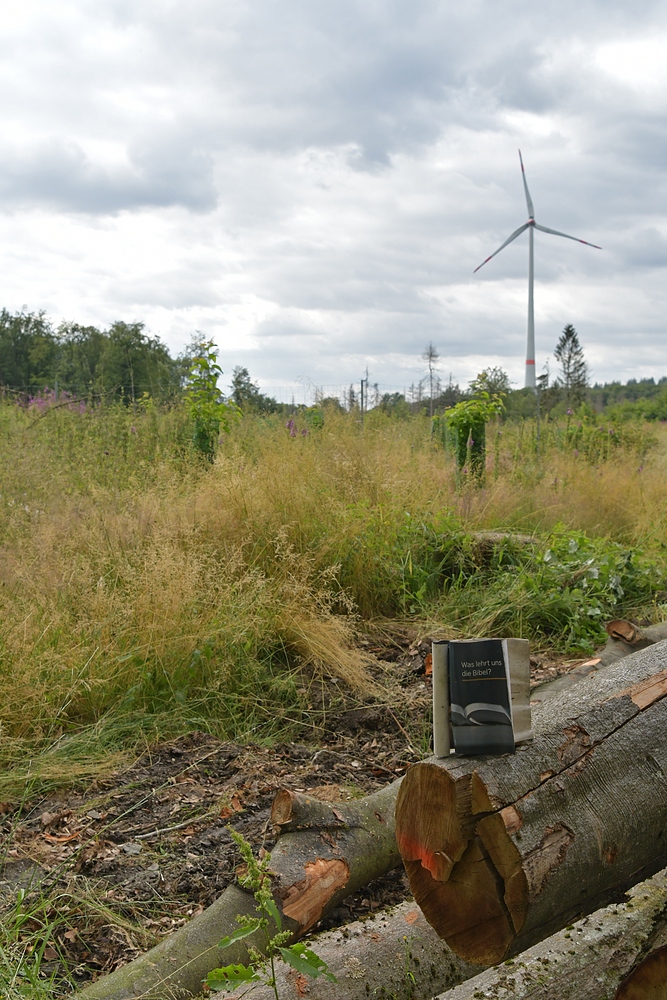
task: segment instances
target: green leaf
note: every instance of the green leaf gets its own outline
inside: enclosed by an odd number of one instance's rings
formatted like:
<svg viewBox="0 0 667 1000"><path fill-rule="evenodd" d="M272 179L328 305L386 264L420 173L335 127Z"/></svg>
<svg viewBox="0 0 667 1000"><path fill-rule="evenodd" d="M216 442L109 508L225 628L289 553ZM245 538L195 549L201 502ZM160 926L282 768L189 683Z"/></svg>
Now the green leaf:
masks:
<svg viewBox="0 0 667 1000"><path fill-rule="evenodd" d="M328 966L321 958L303 944L298 943L286 948L278 948L284 961L293 967L296 971L314 978L323 975L332 982L337 982L336 977L328 971Z"/></svg>
<svg viewBox="0 0 667 1000"><path fill-rule="evenodd" d="M264 905L267 911L273 919L279 931L282 929L282 919L279 911L273 899L267 899Z"/></svg>
<svg viewBox="0 0 667 1000"><path fill-rule="evenodd" d="M212 990L221 991L233 991L239 986L248 983L262 981L262 977L258 975L253 968L246 967L242 964L231 964L231 965L213 970L207 975L207 984Z"/></svg>
<svg viewBox="0 0 667 1000"><path fill-rule="evenodd" d="M261 921L257 918L249 918L248 923L231 934L221 939L218 943L218 948L225 948L236 942L245 938L253 934L260 926Z"/></svg>

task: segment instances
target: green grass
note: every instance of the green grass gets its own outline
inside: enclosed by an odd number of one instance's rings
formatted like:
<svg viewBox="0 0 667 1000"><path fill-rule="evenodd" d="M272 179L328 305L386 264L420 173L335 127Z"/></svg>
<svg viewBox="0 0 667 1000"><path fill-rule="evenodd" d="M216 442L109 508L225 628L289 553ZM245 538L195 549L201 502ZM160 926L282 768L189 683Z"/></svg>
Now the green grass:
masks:
<svg viewBox="0 0 667 1000"><path fill-rule="evenodd" d="M372 623L399 619L427 631L435 625L452 635L517 634L562 650L587 650L600 638L603 619L630 612L649 617L662 615L667 517L663 494L667 441L666 429L637 422L610 427L587 415L542 426L538 453L534 423L490 425L485 487L458 482L452 456L432 439L427 418L393 420L381 413L368 413L363 430L354 415L326 412L324 426L292 439L281 418L246 416L221 443L215 464L200 460L190 447L190 428L182 408L157 409L150 401L131 410L118 404L82 413L64 407L38 415L6 402L0 405L0 759L0 798L17 797L26 782L82 781L148 742L195 728L233 739L268 739L316 724L301 692L320 677L335 676L358 698L378 690L367 658L355 639ZM476 548L475 532L491 529L529 534L532 545L504 544L490 560Z"/></svg>
<svg viewBox="0 0 667 1000"><path fill-rule="evenodd" d="M156 943L156 935L142 928L142 914L125 905L126 915L108 902L90 881L80 877L70 880L64 871L59 879L52 878L48 884L39 884L36 878L16 890L12 899L4 901L0 926L0 994L4 1000L44 1000L71 995L77 988L76 967L72 963L65 934L74 935L83 955L93 952L102 927L107 928L107 933L120 935L128 947L144 950ZM86 946L90 939L90 951Z"/></svg>

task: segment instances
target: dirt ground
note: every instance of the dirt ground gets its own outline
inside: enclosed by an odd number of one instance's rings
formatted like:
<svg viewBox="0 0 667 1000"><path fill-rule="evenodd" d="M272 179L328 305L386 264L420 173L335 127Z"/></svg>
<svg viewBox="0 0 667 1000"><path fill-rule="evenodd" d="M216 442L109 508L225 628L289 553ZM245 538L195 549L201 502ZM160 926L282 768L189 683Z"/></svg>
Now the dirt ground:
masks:
<svg viewBox="0 0 667 1000"><path fill-rule="evenodd" d="M407 632L365 642L369 650L390 670L401 693L401 718L389 705L373 703L334 712L308 741L269 746L224 744L207 733L193 732L175 741L150 748L128 769L83 789L55 794L16 808L0 804L0 835L3 846L0 880L0 909L15 905L17 889L22 889L29 900L47 897L51 901L44 915L26 923L26 936L34 932L40 920L57 919L58 925L44 954L46 974L68 971L79 984L124 964L193 917L213 901L234 878L240 859L228 831L229 824L244 835L256 849L270 850L276 838L269 820L272 799L279 788L307 791L334 802L364 795L394 780L427 752L410 733L426 733L431 695L429 641L415 643ZM395 870L350 898L314 930L340 925L376 909L398 903L410 893L402 869ZM538 655L531 660L534 684L564 672L583 661Z"/></svg>

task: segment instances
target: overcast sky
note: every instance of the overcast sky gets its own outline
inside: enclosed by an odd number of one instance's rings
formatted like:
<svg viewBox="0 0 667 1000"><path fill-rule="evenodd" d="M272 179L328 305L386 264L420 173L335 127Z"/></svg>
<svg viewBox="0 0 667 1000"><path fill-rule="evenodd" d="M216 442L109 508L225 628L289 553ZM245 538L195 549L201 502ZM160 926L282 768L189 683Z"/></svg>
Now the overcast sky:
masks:
<svg viewBox="0 0 667 1000"><path fill-rule="evenodd" d="M307 380L327 386L358 380L368 366L371 382L406 385L424 375L420 355L431 340L441 353L443 374L464 383L487 365L500 365L522 386L525 355L528 241L526 233L473 277L473 269L527 218L516 149L522 149L538 222L602 245L603 251L536 233L536 343L538 375L568 321L576 326L595 380L667 375L667 4L645 0L348 0L21 0L3 0L0 36L0 306L45 311L51 318L106 326L115 320L141 321L178 353L196 330L217 342L224 370L244 364L265 388Z"/></svg>

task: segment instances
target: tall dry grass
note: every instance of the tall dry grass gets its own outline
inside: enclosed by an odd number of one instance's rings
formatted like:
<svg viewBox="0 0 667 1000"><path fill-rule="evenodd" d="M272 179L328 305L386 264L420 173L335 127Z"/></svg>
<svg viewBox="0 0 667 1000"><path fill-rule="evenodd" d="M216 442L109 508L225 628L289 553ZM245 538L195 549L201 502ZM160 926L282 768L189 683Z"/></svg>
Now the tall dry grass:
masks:
<svg viewBox="0 0 667 1000"><path fill-rule="evenodd" d="M246 417L223 442L213 467L197 461L187 448L187 428L180 411L159 412L149 405L132 412L119 407L80 415L61 408L38 418L6 403L0 410L0 759L24 769L31 753L42 753L40 767L62 775L62 757L73 777L99 765L99 756L135 740L198 725L232 736L269 731L302 710L304 676L333 675L363 694L371 685L368 665L353 640L364 619L408 615L418 573L428 577L435 543L466 530L497 528L543 533L560 523L662 554L667 523L664 487L667 458L667 432L658 427L651 448L644 432L604 461L593 464L544 435L543 454L537 457L529 428L507 426L489 436L489 466L485 488L458 488L451 457L433 444L427 419L393 420L380 413L369 413L363 431L354 416L328 412L323 429L292 438L280 419Z"/></svg>

